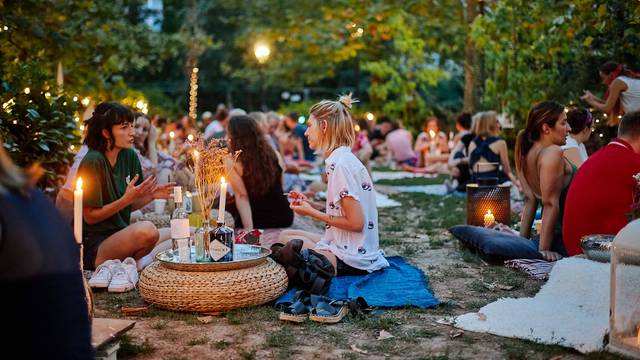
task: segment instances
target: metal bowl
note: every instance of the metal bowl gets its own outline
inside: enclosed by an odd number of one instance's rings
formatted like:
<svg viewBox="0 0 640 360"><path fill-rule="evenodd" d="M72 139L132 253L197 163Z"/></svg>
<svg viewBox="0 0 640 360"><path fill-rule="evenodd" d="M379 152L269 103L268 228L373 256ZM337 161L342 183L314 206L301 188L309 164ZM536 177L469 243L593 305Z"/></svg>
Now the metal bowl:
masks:
<svg viewBox="0 0 640 360"><path fill-rule="evenodd" d="M586 235L581 238L581 246L584 254L588 259L600 262L610 262L611 254L612 242L616 235L600 234L595 234L593 235Z"/></svg>

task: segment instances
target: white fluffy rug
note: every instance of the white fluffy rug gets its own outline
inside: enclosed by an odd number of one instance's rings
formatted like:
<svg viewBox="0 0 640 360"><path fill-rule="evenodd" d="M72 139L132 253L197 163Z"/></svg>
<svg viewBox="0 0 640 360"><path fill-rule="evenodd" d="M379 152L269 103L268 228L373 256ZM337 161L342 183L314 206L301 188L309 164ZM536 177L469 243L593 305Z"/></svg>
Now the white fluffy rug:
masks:
<svg viewBox="0 0 640 360"><path fill-rule="evenodd" d="M469 331L484 332L507 337L524 339L540 343L558 345L573 348L583 353L603 350L604 335L608 332L609 321L610 283L610 265L579 258L566 258L557 262L552 271L548 281L533 298L503 298L480 309L478 313L470 313L457 317L455 326Z"/></svg>
<svg viewBox="0 0 640 360"><path fill-rule="evenodd" d="M397 201L391 199L387 196L376 191L376 204L378 208L396 207L401 205L401 203Z"/></svg>
<svg viewBox="0 0 640 360"><path fill-rule="evenodd" d="M435 184L431 185L418 185L396 186L392 186L391 188L396 191L408 193L411 192L415 192L424 193L430 195L438 195L443 196L447 194L447 187L443 184Z"/></svg>
<svg viewBox="0 0 640 360"><path fill-rule="evenodd" d="M390 180L410 178L421 177L432 178L437 177L437 175L431 174L419 174L403 171L372 171L371 175L374 182L381 180Z"/></svg>

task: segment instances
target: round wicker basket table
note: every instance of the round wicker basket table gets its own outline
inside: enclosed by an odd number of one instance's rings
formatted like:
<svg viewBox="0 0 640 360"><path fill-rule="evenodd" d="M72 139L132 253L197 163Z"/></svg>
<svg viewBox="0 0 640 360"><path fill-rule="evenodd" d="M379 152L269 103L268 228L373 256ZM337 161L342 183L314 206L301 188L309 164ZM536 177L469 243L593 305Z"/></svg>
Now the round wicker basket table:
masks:
<svg viewBox="0 0 640 360"><path fill-rule="evenodd" d="M286 291L288 284L287 276L283 267L275 262L270 258L265 257L259 261L253 261L251 266L243 268L217 271L206 271L178 270L173 266L168 266L161 261L155 261L141 272L139 283L139 291L144 300L161 308L175 311L198 312L205 312L226 311L238 308L260 305L276 299Z"/></svg>

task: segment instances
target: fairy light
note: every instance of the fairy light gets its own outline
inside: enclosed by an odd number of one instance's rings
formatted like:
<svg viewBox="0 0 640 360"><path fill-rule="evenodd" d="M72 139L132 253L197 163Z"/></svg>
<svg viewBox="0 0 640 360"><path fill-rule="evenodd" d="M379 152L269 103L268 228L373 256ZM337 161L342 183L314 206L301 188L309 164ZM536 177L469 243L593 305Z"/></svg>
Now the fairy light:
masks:
<svg viewBox="0 0 640 360"><path fill-rule="evenodd" d="M13 123L15 126L17 124L17 120L13 120L12 124Z"/></svg>
<svg viewBox="0 0 640 360"><path fill-rule="evenodd" d="M30 94L31 91L29 87L25 87L27 88L23 88L25 89L23 90L25 94Z"/></svg>
<svg viewBox="0 0 640 360"><path fill-rule="evenodd" d="M79 122L80 120L81 119L77 116L75 116L74 119L75 122Z"/></svg>
<svg viewBox="0 0 640 360"><path fill-rule="evenodd" d="M78 100L78 96L74 96L72 100L75 102L79 101Z"/></svg>
<svg viewBox="0 0 640 360"><path fill-rule="evenodd" d="M90 98L88 97L84 97L86 98L83 98L81 102L83 106L88 106L90 102Z"/></svg>
<svg viewBox="0 0 640 360"><path fill-rule="evenodd" d="M142 100L138 100L136 103L136 107L140 110L144 109L145 106L145 102Z"/></svg>
<svg viewBox="0 0 640 360"><path fill-rule="evenodd" d="M70 145L69 148L72 152L75 148L75 146L74 145Z"/></svg>
<svg viewBox="0 0 640 360"><path fill-rule="evenodd" d="M604 135L601 133L599 135L600 138L603 138Z"/></svg>
<svg viewBox="0 0 640 360"><path fill-rule="evenodd" d="M51 93L50 92L46 92L45 95L45 97L49 98L50 96L51 98Z"/></svg>
<svg viewBox="0 0 640 360"><path fill-rule="evenodd" d="M357 123L354 127L355 132L359 132L361 129L359 125Z"/></svg>
<svg viewBox="0 0 640 360"><path fill-rule="evenodd" d="M369 112L365 114L365 116L367 120L372 121L376 118L375 117L373 113Z"/></svg>
<svg viewBox="0 0 640 360"><path fill-rule="evenodd" d="M85 127L84 125L80 125L79 129L82 131L84 131Z"/></svg>
<svg viewBox="0 0 640 360"><path fill-rule="evenodd" d="M190 142L194 140L194 136L193 134L189 134L187 137L188 141L190 141Z"/></svg>
<svg viewBox="0 0 640 360"><path fill-rule="evenodd" d="M189 117L191 121L195 121L197 114L197 106L198 84L198 75L199 69L196 67L194 67L191 72L190 85L190 90L189 113Z"/></svg>

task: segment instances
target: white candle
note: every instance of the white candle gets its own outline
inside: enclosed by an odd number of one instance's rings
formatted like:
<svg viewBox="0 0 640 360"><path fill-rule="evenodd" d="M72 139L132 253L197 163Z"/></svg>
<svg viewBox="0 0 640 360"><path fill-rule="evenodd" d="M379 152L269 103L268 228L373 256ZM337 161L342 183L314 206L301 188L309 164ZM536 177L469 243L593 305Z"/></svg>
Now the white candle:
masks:
<svg viewBox="0 0 640 360"><path fill-rule="evenodd" d="M495 218L490 209L488 211L484 216L484 226L487 227L491 226L495 221Z"/></svg>
<svg viewBox="0 0 640 360"><path fill-rule="evenodd" d="M175 150L175 142L174 137L175 139L175 134L172 130L169 134L170 138L169 149L168 149L170 153L173 153Z"/></svg>
<svg viewBox="0 0 640 360"><path fill-rule="evenodd" d="M82 243L82 213L83 201L82 178L78 177L76 184L76 188L74 192L74 235L77 243L80 244Z"/></svg>
<svg viewBox="0 0 640 360"><path fill-rule="evenodd" d="M218 218L217 223L221 223L224 224L225 212L226 193L227 189L227 184L224 177L221 177L220 196L220 201L219 214Z"/></svg>

